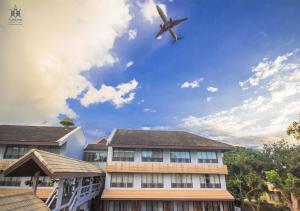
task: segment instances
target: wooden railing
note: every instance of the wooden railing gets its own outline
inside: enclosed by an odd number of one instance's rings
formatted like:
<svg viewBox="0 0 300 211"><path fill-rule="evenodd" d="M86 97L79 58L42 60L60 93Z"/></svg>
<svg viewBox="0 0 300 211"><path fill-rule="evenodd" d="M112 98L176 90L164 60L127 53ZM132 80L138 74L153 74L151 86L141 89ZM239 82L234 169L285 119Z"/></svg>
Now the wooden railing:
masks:
<svg viewBox="0 0 300 211"><path fill-rule="evenodd" d="M228 174L228 170L226 165L220 164L206 164L176 163L140 163L118 162L108 162L106 166L107 173L108 172L116 172L139 173L181 173L204 174Z"/></svg>

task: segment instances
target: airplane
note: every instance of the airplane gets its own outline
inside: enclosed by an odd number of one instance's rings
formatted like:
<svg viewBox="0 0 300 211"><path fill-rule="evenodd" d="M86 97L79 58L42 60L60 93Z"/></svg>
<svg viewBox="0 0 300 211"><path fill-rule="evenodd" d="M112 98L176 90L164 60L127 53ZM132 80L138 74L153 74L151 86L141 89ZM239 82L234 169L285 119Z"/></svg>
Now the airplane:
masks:
<svg viewBox="0 0 300 211"><path fill-rule="evenodd" d="M157 38L163 34L164 32L169 31L173 39L173 42L175 42L183 38L176 35L176 33L171 29L175 26L178 25L183 22L187 20L187 18L180 19L176 20L172 20L172 18L168 19L167 17L162 10L157 4L156 6L157 10L160 16L163 21L163 24L160 24L160 30L155 37L156 38Z"/></svg>

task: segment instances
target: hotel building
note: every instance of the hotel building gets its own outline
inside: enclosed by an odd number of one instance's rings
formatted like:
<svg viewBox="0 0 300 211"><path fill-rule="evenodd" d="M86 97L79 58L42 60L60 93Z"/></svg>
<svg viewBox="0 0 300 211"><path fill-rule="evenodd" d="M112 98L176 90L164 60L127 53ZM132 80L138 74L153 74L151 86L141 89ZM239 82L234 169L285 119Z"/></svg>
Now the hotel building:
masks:
<svg viewBox="0 0 300 211"><path fill-rule="evenodd" d="M0 125L0 196L11 193L15 193L31 189L29 183L32 177L16 177L12 176L4 177L3 172L7 167L32 149L41 150L54 153L81 160L83 159L83 151L84 147L87 143L82 130L80 127L75 128L71 127L22 126L10 125ZM44 200L48 198L52 191L57 185L47 176L42 176L39 178L40 182L37 192L37 196Z"/></svg>
<svg viewBox="0 0 300 211"><path fill-rule="evenodd" d="M227 166L223 164L223 152L234 149L230 145L195 135L187 132L175 131L157 131L127 130L119 129L114 131L108 140L107 146L108 150L106 168L106 174L105 189L102 195L104 202L103 211L216 211L229 211L233 210L233 197L226 189L225 177L227 173Z"/></svg>

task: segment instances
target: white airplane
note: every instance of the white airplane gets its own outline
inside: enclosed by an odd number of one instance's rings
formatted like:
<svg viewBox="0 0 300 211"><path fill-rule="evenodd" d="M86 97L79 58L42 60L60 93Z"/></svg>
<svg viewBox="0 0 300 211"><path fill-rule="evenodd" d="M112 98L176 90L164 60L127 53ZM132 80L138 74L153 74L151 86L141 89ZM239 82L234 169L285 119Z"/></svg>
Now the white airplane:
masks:
<svg viewBox="0 0 300 211"><path fill-rule="evenodd" d="M173 41L175 42L183 38L176 35L176 33L171 29L175 26L178 25L183 22L187 20L187 18L180 19L176 20L172 20L172 18L168 19L167 17L162 10L157 4L156 6L157 10L160 16L164 23L162 24L160 24L160 30L155 37L156 38L162 35L164 32L169 31L172 37L173 37Z"/></svg>

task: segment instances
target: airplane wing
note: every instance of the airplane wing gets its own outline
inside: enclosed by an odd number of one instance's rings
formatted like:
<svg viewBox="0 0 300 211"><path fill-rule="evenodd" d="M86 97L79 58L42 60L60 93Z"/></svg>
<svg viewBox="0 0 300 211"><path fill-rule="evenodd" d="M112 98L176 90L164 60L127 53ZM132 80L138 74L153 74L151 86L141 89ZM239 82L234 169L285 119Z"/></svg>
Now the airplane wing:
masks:
<svg viewBox="0 0 300 211"><path fill-rule="evenodd" d="M173 26L179 25L181 23L187 20L189 18L182 18L184 19L173 20L172 22Z"/></svg>
<svg viewBox="0 0 300 211"><path fill-rule="evenodd" d="M178 41L177 40L177 36L175 32L171 29L167 30L169 31L172 37L174 42Z"/></svg>
<svg viewBox="0 0 300 211"><path fill-rule="evenodd" d="M156 40L157 38L158 37L163 34L166 30L164 29L160 29L160 30L155 37Z"/></svg>

